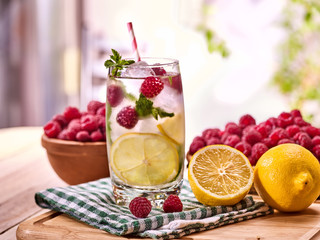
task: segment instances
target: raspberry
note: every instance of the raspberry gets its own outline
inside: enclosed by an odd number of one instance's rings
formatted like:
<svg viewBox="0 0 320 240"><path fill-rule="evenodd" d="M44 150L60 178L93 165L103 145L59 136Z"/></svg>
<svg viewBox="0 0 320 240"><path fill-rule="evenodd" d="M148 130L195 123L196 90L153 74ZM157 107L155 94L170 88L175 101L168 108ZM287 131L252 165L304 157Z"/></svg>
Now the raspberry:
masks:
<svg viewBox="0 0 320 240"><path fill-rule="evenodd" d="M91 139L93 142L102 141L103 139L103 135L99 129L95 131L93 131L90 135Z"/></svg>
<svg viewBox="0 0 320 240"><path fill-rule="evenodd" d="M178 91L178 93L182 93L183 90L182 86L181 75L179 74L180 75L171 76L170 78L168 77L162 78L163 81L165 85L170 87Z"/></svg>
<svg viewBox="0 0 320 240"><path fill-rule="evenodd" d="M171 195L164 201L163 206L163 208L164 212L168 213L177 212L181 212L183 209L183 205L180 199L177 195Z"/></svg>
<svg viewBox="0 0 320 240"><path fill-rule="evenodd" d="M277 144L278 143L270 138L265 138L260 141L265 144L268 148L271 148L277 145Z"/></svg>
<svg viewBox="0 0 320 240"><path fill-rule="evenodd" d="M313 126L305 126L301 128L303 129L302 130L305 132L312 138L316 136L320 135L320 129Z"/></svg>
<svg viewBox="0 0 320 240"><path fill-rule="evenodd" d="M300 111L301 110L295 109L290 112L291 114L294 118L297 117L301 117L302 119L302 115Z"/></svg>
<svg viewBox="0 0 320 240"><path fill-rule="evenodd" d="M124 127L128 129L132 129L137 124L138 120L138 116L135 109L133 107L129 106L125 107L117 114L116 120L120 126Z"/></svg>
<svg viewBox="0 0 320 240"><path fill-rule="evenodd" d="M304 121L302 117L295 117L294 119L294 123L299 126L302 127L302 126L306 126L311 125L305 121Z"/></svg>
<svg viewBox="0 0 320 240"><path fill-rule="evenodd" d="M193 142L199 141L204 143L202 144L205 144L206 143L204 138L200 136L196 136L193 140Z"/></svg>
<svg viewBox="0 0 320 240"><path fill-rule="evenodd" d="M241 136L242 132L241 128L236 123L232 122L228 123L227 123L225 127L225 132L229 133L230 134L235 134L239 136Z"/></svg>
<svg viewBox="0 0 320 240"><path fill-rule="evenodd" d="M312 148L312 152L317 159L320 160L320 145L317 145Z"/></svg>
<svg viewBox="0 0 320 240"><path fill-rule="evenodd" d="M261 141L262 139L262 137L260 133L256 130L252 129L252 130L245 133L244 134L242 138L243 141L245 141L251 145L255 145L254 144Z"/></svg>
<svg viewBox="0 0 320 240"><path fill-rule="evenodd" d="M61 131L61 128L59 123L55 121L50 121L43 127L45 135L50 138L56 138Z"/></svg>
<svg viewBox="0 0 320 240"><path fill-rule="evenodd" d="M68 127L66 133L68 140L76 140L76 136L77 132L73 129L70 129Z"/></svg>
<svg viewBox="0 0 320 240"><path fill-rule="evenodd" d="M96 114L96 113L99 108L104 106L104 103L103 103L99 101L93 100L89 102L87 106L87 109L88 113L95 114Z"/></svg>
<svg viewBox="0 0 320 240"><path fill-rule="evenodd" d="M231 135L232 134L230 134L227 132L223 132L222 136L221 137L221 142L222 142L226 141L227 137Z"/></svg>
<svg viewBox="0 0 320 240"><path fill-rule="evenodd" d="M152 208L151 202L146 198L144 197L136 197L130 202L129 207L130 210L133 215L138 218L143 218L147 217L150 212Z"/></svg>
<svg viewBox="0 0 320 240"><path fill-rule="evenodd" d="M218 138L220 138L220 131L221 133L220 129L216 128L209 128L211 129L207 129L202 132L202 137L206 140L207 140L213 137Z"/></svg>
<svg viewBox="0 0 320 240"><path fill-rule="evenodd" d="M255 130L256 130L263 136L261 137L266 137L271 133L272 129L272 127L268 124L265 122L263 122L255 126Z"/></svg>
<svg viewBox="0 0 320 240"><path fill-rule="evenodd" d="M206 146L206 144L204 140L202 140L195 138L191 144L189 148L189 153L192 155L200 149Z"/></svg>
<svg viewBox="0 0 320 240"><path fill-rule="evenodd" d="M235 145L235 148L242 152L242 153L248 157L249 155L250 157L251 151L251 145L246 142L239 142L239 143Z"/></svg>
<svg viewBox="0 0 320 240"><path fill-rule="evenodd" d="M257 143L253 145L251 152L251 159L254 166L258 160L269 148L263 143Z"/></svg>
<svg viewBox="0 0 320 240"><path fill-rule="evenodd" d="M246 127L242 130L242 135L244 135L251 131L256 129L256 126L252 125L250 125Z"/></svg>
<svg viewBox="0 0 320 240"><path fill-rule="evenodd" d="M278 117L277 122L278 126L282 128L284 128L288 126L293 124L293 118L291 114L286 112L282 112Z"/></svg>
<svg viewBox="0 0 320 240"><path fill-rule="evenodd" d="M69 106L69 107L66 108L63 114L63 115L68 122L69 122L73 119L79 118L81 117L81 113L80 113L78 108Z"/></svg>
<svg viewBox="0 0 320 240"><path fill-rule="evenodd" d="M280 145L280 144L291 143L296 143L291 139L284 138L284 139L279 140L277 144Z"/></svg>
<svg viewBox="0 0 320 240"><path fill-rule="evenodd" d="M87 115L83 117L81 117L80 122L82 131L83 130L90 132L97 130L97 129L99 126L98 120L96 116L94 115Z"/></svg>
<svg viewBox="0 0 320 240"><path fill-rule="evenodd" d="M62 129L63 128L68 124L68 123L66 119L63 115L59 114L55 115L54 115L52 119L52 121L55 121L59 123Z"/></svg>
<svg viewBox="0 0 320 240"><path fill-rule="evenodd" d="M311 149L312 147L312 141L308 134L303 132L301 132L297 133L294 137L294 139L296 142L297 143L303 147L308 148L306 149Z"/></svg>
<svg viewBox="0 0 320 240"><path fill-rule="evenodd" d="M300 127L296 125L290 125L292 126L288 126L286 129L286 131L290 137L293 137L296 133L300 132Z"/></svg>
<svg viewBox="0 0 320 240"><path fill-rule="evenodd" d="M279 128L274 129L269 136L269 138L273 141L277 143L280 140L285 138L289 138L289 136L287 132L282 128L278 127Z"/></svg>
<svg viewBox="0 0 320 240"><path fill-rule="evenodd" d="M274 128L278 126L277 123L278 125L277 120L277 119L273 117L269 118L266 122L266 124L270 125L273 129Z"/></svg>
<svg viewBox="0 0 320 240"><path fill-rule="evenodd" d="M70 130L72 130L76 132L76 133L80 131L81 129L80 119L74 119L70 121L67 128Z"/></svg>
<svg viewBox="0 0 320 240"><path fill-rule="evenodd" d="M246 128L244 127L251 125L256 125L256 121L255 120L251 115L247 114L245 115L244 115L240 118L239 122L239 126L242 128Z"/></svg>
<svg viewBox="0 0 320 240"><path fill-rule="evenodd" d="M113 84L114 85L109 85L107 88L107 100L111 107L115 107L119 105L122 101L124 97L123 91L121 87Z"/></svg>
<svg viewBox="0 0 320 240"><path fill-rule="evenodd" d="M229 146L233 147L238 143L240 142L240 138L239 136L234 134L235 135L229 135L224 142L225 145L229 145Z"/></svg>
<svg viewBox="0 0 320 240"><path fill-rule="evenodd" d="M312 143L314 146L319 145L320 145L320 136L316 136L312 138Z"/></svg>
<svg viewBox="0 0 320 240"><path fill-rule="evenodd" d="M222 143L220 139L215 137L211 137L210 139L206 140L206 145L210 145L221 144Z"/></svg>
<svg viewBox="0 0 320 240"><path fill-rule="evenodd" d="M105 116L106 110L106 109L105 105L101 107L97 110L96 114L98 115Z"/></svg>
<svg viewBox="0 0 320 240"><path fill-rule="evenodd" d="M151 69L154 71L155 75L160 76L165 76L166 74L166 70L162 67L155 67Z"/></svg>
<svg viewBox="0 0 320 240"><path fill-rule="evenodd" d="M63 140L69 140L68 137L67 132L68 130L67 129L63 129L58 135L57 138Z"/></svg>
<svg viewBox="0 0 320 240"><path fill-rule="evenodd" d="M161 92L164 87L164 84L159 78L151 76L152 77L149 77L145 78L144 82L141 84L140 91L144 96L148 98L152 98L156 96Z"/></svg>
<svg viewBox="0 0 320 240"><path fill-rule="evenodd" d="M76 140L83 142L86 142L91 141L91 138L88 132L88 131L81 130L83 131L79 131L76 135Z"/></svg>
<svg viewBox="0 0 320 240"><path fill-rule="evenodd" d="M105 122L105 117L100 115L96 115L96 118L98 122L98 127L101 128L105 128L106 120Z"/></svg>

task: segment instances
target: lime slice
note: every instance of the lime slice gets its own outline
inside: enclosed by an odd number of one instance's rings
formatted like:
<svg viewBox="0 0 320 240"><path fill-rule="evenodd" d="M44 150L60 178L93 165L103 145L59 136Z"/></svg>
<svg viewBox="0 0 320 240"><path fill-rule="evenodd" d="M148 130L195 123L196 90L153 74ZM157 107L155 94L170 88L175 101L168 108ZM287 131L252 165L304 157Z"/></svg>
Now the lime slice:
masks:
<svg viewBox="0 0 320 240"><path fill-rule="evenodd" d="M169 182L175 178L179 171L179 159L177 150L170 140L163 136L157 134L147 133L128 133L120 136L112 145L110 155L111 159L110 164L113 171L117 176L127 184L145 186L164 184Z"/></svg>
<svg viewBox="0 0 320 240"><path fill-rule="evenodd" d="M157 125L158 128L161 133L171 139L175 143L179 145L183 143L184 141L184 123L183 116L182 114L178 114L173 117L169 118L168 118L162 123Z"/></svg>

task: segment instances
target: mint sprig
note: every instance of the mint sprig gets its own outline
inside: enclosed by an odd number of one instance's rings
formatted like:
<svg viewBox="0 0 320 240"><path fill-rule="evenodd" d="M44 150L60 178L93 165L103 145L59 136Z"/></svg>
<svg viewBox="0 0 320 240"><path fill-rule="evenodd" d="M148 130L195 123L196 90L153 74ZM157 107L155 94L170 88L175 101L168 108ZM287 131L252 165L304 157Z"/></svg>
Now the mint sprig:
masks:
<svg viewBox="0 0 320 240"><path fill-rule="evenodd" d="M121 55L115 50L111 48L113 55L110 55L110 57L111 59L106 60L104 64L106 68L108 68L113 67L112 72L112 76L120 76L121 72L121 71L124 67L125 66L129 65L135 62L134 60L128 60L122 59Z"/></svg>
<svg viewBox="0 0 320 240"><path fill-rule="evenodd" d="M158 107L154 107L152 101L148 99L141 93L138 100L136 102L136 106L135 108L138 115L138 116L143 117L147 117L145 116L152 115L157 121L159 116L161 118L168 117L173 117L174 115L174 113L169 113Z"/></svg>

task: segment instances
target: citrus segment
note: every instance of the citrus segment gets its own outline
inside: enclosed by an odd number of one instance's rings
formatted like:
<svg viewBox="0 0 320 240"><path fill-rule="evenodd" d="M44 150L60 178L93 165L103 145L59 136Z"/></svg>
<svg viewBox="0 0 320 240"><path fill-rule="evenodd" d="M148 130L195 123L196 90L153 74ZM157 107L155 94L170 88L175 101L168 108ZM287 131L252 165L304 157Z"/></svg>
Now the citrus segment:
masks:
<svg viewBox="0 0 320 240"><path fill-rule="evenodd" d="M179 159L177 151L175 147L170 140L163 136L157 134L141 133L129 133L121 136L112 144L110 158L111 156L110 164L113 171L117 176L127 184L143 186L156 185L167 183L174 179L178 173L179 169Z"/></svg>
<svg viewBox="0 0 320 240"><path fill-rule="evenodd" d="M170 118L166 118L164 122L160 124L157 125L158 128L161 133L169 138L179 145L183 143L184 139L184 123L182 114L178 114L173 117Z"/></svg>
<svg viewBox="0 0 320 240"><path fill-rule="evenodd" d="M188 177L192 190L199 202L204 203L202 204L212 206L223 205L230 205L235 204L245 197L245 196L249 191L253 182L253 171L249 161L245 155L239 151L226 145L212 145L201 149L194 154L190 162L188 172Z"/></svg>
<svg viewBox="0 0 320 240"><path fill-rule="evenodd" d="M309 206L316 200L320 193L320 164L313 154L305 148L297 144L282 144L270 149L262 155L258 161L254 171L254 180L255 188L263 200L272 207L284 212L289 212L300 211L307 208Z"/></svg>

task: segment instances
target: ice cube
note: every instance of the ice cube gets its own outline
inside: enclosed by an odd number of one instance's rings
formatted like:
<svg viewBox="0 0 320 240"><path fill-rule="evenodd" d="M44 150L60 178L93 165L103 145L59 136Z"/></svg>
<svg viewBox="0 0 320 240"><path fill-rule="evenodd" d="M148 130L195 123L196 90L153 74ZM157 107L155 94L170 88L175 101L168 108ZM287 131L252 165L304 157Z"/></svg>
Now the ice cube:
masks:
<svg viewBox="0 0 320 240"><path fill-rule="evenodd" d="M146 77L155 75L154 71L151 68L147 67L143 67L149 65L144 61L139 61L130 65L130 67L126 68L126 70L122 73L122 77L140 78L144 78Z"/></svg>
<svg viewBox="0 0 320 240"><path fill-rule="evenodd" d="M168 112L169 113L174 113L178 111L181 111L183 107L183 102L182 95L178 93L175 89L171 88L172 87L165 86L164 88L159 95L154 98L154 102L153 106L155 107L159 107Z"/></svg>

